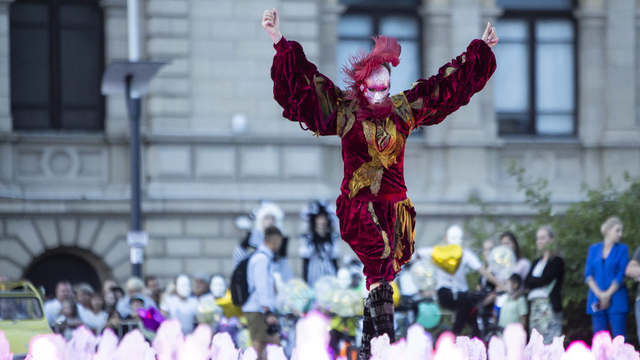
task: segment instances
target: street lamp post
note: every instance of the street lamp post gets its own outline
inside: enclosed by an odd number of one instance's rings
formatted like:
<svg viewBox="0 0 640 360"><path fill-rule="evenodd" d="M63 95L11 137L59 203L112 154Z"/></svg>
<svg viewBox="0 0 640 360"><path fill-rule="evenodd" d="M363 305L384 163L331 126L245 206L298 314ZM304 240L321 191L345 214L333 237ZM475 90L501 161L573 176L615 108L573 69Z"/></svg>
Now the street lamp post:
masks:
<svg viewBox="0 0 640 360"><path fill-rule="evenodd" d="M141 220L141 215L140 142L140 120L142 107L141 98L147 91L148 85L152 78L166 62L144 62L140 60L139 0L127 0L128 42L129 61L121 60L112 62L103 75L101 91L103 95L125 94L127 111L130 119L130 155L131 189L131 201L130 230L127 234L127 242L130 247L130 258L132 266L132 276L142 277L142 267L144 256L144 249L147 245L149 240L147 233L142 231Z"/></svg>

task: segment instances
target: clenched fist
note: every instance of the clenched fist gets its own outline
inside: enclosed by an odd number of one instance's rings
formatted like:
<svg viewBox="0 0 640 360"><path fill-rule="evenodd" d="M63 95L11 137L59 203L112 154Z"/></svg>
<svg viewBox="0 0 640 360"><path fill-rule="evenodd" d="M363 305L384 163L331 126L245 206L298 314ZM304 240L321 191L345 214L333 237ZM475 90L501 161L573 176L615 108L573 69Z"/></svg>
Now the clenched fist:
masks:
<svg viewBox="0 0 640 360"><path fill-rule="evenodd" d="M279 42L282 37L280 30L280 23L278 14L275 8L272 10L265 10L263 15L262 24L263 28L268 32L275 44Z"/></svg>

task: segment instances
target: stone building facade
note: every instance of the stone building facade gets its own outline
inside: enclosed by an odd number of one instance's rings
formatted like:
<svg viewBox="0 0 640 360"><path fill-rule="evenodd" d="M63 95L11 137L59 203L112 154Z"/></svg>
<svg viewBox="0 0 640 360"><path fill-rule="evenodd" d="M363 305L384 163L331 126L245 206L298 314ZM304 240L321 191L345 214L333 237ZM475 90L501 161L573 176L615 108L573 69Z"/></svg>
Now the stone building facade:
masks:
<svg viewBox="0 0 640 360"><path fill-rule="evenodd" d="M151 241L145 252L144 274L154 274L167 281L181 273L207 272L228 274L232 271L231 252L243 235L235 226L235 217L248 214L262 200L275 200L286 211L285 229L294 239L302 232L299 209L311 199L334 199L338 194L342 168L339 139L314 137L281 117L281 110L273 98L269 71L274 50L260 23L264 9L278 8L285 37L301 42L309 59L332 79L340 77L337 58L341 18L360 5L358 1L318 0L263 1L233 0L142 0L142 58L172 62L157 74L143 103L142 158L143 223ZM466 200L472 195L494 204L503 215L526 216L530 214L504 164L514 158L533 176L547 178L558 206L581 199L581 184L597 188L608 176L621 185L624 172L640 176L640 65L640 0L578 0L568 10L573 25L575 127L567 137L530 134L500 135L494 80L468 104L439 125L413 135L406 148L406 183L418 214L416 242L420 246L438 242L447 223L465 220L479 211ZM12 111L11 20L12 0L1 0L0 5L0 274L19 279L51 257L79 258L92 265L101 281L111 276L124 281L131 273L126 235L129 225L129 179L128 124L124 96L105 97L103 129L91 132L56 130L32 131L17 129ZM516 0L423 0L412 5L419 24L419 75L428 76L465 49L471 39L479 37L487 21L500 23ZM99 0L104 32L104 64L127 57L127 21L125 0ZM302 274L295 241L289 249L295 273ZM552 6L544 10L552 15L554 1L546 0ZM510 37L498 28L500 39ZM528 12L516 6L516 15Z"/></svg>

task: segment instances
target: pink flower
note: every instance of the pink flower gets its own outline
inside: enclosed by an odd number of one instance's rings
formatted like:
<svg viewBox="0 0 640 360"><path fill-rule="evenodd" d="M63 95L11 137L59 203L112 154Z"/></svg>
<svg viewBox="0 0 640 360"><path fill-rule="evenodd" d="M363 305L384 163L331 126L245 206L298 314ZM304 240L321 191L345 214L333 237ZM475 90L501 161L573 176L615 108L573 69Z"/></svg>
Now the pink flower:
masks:
<svg viewBox="0 0 640 360"><path fill-rule="evenodd" d="M406 353L407 359L419 359L430 360L433 350L433 344L431 336L425 331L423 326L419 324L414 324L407 330L407 340Z"/></svg>
<svg viewBox="0 0 640 360"><path fill-rule="evenodd" d="M489 342L488 351L488 358L491 360L506 360L506 352L505 345L502 339L496 336L492 336Z"/></svg>
<svg viewBox="0 0 640 360"><path fill-rule="evenodd" d="M506 326L503 332L503 337L505 342L506 352L506 360L520 360L524 358L525 352L525 348L527 336L527 333L521 323L511 323Z"/></svg>
<svg viewBox="0 0 640 360"><path fill-rule="evenodd" d="M177 355L178 353L177 360L205 360L210 358L210 345L212 337L212 330L210 326L205 324L199 324L192 334L187 335L184 341L184 345L178 348Z"/></svg>
<svg viewBox="0 0 640 360"><path fill-rule="evenodd" d="M561 359L564 360L595 360L594 356L585 343L581 341L574 341L568 346L566 353L564 353Z"/></svg>
<svg viewBox="0 0 640 360"><path fill-rule="evenodd" d="M94 360L110 360L115 352L117 348L119 339L112 329L108 328L104 330L97 348L97 352L94 357Z"/></svg>
<svg viewBox="0 0 640 360"><path fill-rule="evenodd" d="M37 335L30 339L29 352L33 360L64 360L65 348L66 344L63 336L59 334L45 334L41 335Z"/></svg>
<svg viewBox="0 0 640 360"><path fill-rule="evenodd" d="M152 345L157 354L157 360L176 360L179 349L184 345L184 338L182 332L182 327L180 323L177 319L163 321L160 326L152 343Z"/></svg>
<svg viewBox="0 0 640 360"><path fill-rule="evenodd" d="M82 360L91 360L95 354L96 348L100 340L89 330L83 325L80 326L72 332L72 337L66 345L65 354L65 359Z"/></svg>
<svg viewBox="0 0 640 360"><path fill-rule="evenodd" d="M371 340L371 360L390 360L390 341L389 337L386 333L382 335L377 337L376 337Z"/></svg>
<svg viewBox="0 0 640 360"><path fill-rule="evenodd" d="M0 360L13 360L13 353L10 352L10 344L2 330L0 330Z"/></svg>
<svg viewBox="0 0 640 360"><path fill-rule="evenodd" d="M238 360L239 350L235 348L235 346L231 337L226 331L221 333L217 333L213 338L212 344L211 346L212 360Z"/></svg>
<svg viewBox="0 0 640 360"><path fill-rule="evenodd" d="M114 355L114 360L146 360L152 350L142 334L138 329L134 329L126 334L121 341Z"/></svg>
<svg viewBox="0 0 640 360"><path fill-rule="evenodd" d="M455 337L452 333L448 332L444 332L438 339L436 343L436 349L434 355L433 360L446 360L463 359L463 354L461 350L455 347Z"/></svg>

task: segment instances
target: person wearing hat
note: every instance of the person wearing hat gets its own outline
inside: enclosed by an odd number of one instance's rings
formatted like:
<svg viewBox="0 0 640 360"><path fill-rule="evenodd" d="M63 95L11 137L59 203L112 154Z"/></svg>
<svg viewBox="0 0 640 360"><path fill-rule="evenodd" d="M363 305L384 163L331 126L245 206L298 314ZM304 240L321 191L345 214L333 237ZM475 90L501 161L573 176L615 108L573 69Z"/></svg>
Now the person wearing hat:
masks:
<svg viewBox="0 0 640 360"><path fill-rule="evenodd" d="M362 347L360 357L367 358L370 354L370 338L387 333L391 341L395 341L393 314L393 291L390 283L412 256L414 241L415 209L406 194L407 190L404 180L404 151L407 138L412 131L422 126L438 124L450 114L470 101L471 96L483 88L497 67L491 48L498 42L495 29L488 24L482 38L472 41L465 52L441 68L438 74L428 79L420 79L408 90L396 95L389 96L391 67L399 65L401 48L395 38L381 35L373 37L375 44L370 53L358 52L343 69L348 88L340 89L307 59L300 44L283 37L280 31L280 21L277 10L264 11L262 25L272 39L276 51L271 70L274 98L283 109L283 116L319 136L338 135L341 139L344 176L336 206L341 235L363 263L367 287L370 293L365 303Z"/></svg>

